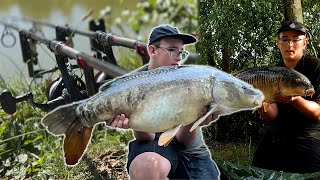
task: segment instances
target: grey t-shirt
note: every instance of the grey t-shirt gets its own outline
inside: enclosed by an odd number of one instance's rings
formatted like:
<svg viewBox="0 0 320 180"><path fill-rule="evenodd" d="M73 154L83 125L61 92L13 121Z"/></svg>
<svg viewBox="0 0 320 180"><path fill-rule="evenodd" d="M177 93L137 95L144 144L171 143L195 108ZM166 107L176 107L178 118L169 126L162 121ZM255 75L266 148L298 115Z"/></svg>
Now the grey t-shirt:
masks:
<svg viewBox="0 0 320 180"><path fill-rule="evenodd" d="M209 155L210 155L210 151L209 151L207 146L205 144L203 138L202 131L201 127L197 127L198 132L194 141L183 150L180 152L187 156L192 156L203 157Z"/></svg>

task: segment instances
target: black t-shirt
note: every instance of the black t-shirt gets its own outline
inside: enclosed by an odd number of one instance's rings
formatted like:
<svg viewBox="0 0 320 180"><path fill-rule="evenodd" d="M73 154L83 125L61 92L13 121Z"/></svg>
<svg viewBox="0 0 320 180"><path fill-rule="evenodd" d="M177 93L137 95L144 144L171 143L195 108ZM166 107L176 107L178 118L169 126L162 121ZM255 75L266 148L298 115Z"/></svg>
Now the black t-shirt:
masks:
<svg viewBox="0 0 320 180"><path fill-rule="evenodd" d="M320 136L320 122L310 119L297 110L292 104L287 103L283 104L284 103L278 103L279 114L276 120L273 125L274 130L280 134L288 136L301 137ZM311 97L303 97L303 98L317 102L320 102L320 59L315 58L307 56L303 56L295 68L295 70L305 75L311 82L315 90L315 94Z"/></svg>

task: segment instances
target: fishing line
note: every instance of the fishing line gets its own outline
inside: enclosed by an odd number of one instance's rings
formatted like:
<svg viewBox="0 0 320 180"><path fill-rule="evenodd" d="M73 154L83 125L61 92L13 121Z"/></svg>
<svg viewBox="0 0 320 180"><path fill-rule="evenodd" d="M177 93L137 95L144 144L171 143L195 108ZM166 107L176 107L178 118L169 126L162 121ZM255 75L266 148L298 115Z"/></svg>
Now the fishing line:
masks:
<svg viewBox="0 0 320 180"><path fill-rule="evenodd" d="M76 29L80 26L81 23L90 17L93 12L93 9L92 8L87 11L87 12L76 25L72 30L72 32L71 32L69 37L67 38L66 43L68 46L73 47L73 42L71 37L75 34Z"/></svg>
<svg viewBox="0 0 320 180"><path fill-rule="evenodd" d="M13 33L12 32L9 28L10 27L5 26L5 28L4 33L3 33L1 38L1 42L3 46L9 48L14 46L16 41L15 40L16 39ZM3 55L17 68L20 73L20 79L24 79L25 83L30 85L28 81L25 77L24 75L23 77L23 70L20 69L17 65L9 56L2 52L0 52ZM9 35L13 37L14 38L14 43L13 43L9 46L8 44L4 43L3 38L5 35ZM37 42L33 43L30 42L30 46L33 53L32 53L34 56L35 58L37 53L36 50L36 46ZM39 63L40 68L41 68L41 64ZM34 28L32 29L36 29L35 30L37 29L33 26ZM14 19L13 17L12 19ZM12 24L14 24L13 22Z"/></svg>
<svg viewBox="0 0 320 180"><path fill-rule="evenodd" d="M41 50L42 48L44 52L45 53L49 56L50 60L53 60L51 61L56 63L55 59L52 55L52 52L47 52L50 50L46 47L47 48L42 47L46 45L40 43Z"/></svg>
<svg viewBox="0 0 320 180"><path fill-rule="evenodd" d="M41 50L42 49L44 53L48 55L50 61L51 60L53 62L55 62L55 67L57 67L57 63L52 55L51 51L49 54L47 46L46 48L42 47L45 45L41 44L40 45ZM51 79L53 75L53 72L47 77ZM39 62L39 66L41 70L41 66Z"/></svg>
<svg viewBox="0 0 320 180"><path fill-rule="evenodd" d="M8 141L19 138L20 137L31 134L36 133L47 130L45 129L39 129L41 130L37 130L25 133L17 135L18 136L11 137L2 141L0 141L0 144L2 144Z"/></svg>
<svg viewBox="0 0 320 180"><path fill-rule="evenodd" d="M72 38L72 36L74 36L76 29L80 26L82 22L89 18L92 14L93 12L93 8L92 8L87 11L87 12L75 26L76 27L72 28L72 31L66 41L66 43L69 47L73 47L74 45ZM84 73L82 69L79 69L81 77L85 74Z"/></svg>
<svg viewBox="0 0 320 180"><path fill-rule="evenodd" d="M8 55L1 51L0 50L0 54L6 57L7 59L5 60L7 60L13 64L14 66L18 71L19 73L20 71L20 77L22 80L22 76L24 80L28 85L28 82L25 76L23 76L23 71L23 70L19 68L19 66L15 63L13 59L8 56Z"/></svg>

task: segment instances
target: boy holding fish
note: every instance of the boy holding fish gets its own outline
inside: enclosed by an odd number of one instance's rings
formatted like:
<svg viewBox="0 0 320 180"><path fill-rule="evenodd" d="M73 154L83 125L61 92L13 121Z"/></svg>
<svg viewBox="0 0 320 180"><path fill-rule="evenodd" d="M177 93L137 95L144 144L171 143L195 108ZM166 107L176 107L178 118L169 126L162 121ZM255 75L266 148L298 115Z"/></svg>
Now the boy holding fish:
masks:
<svg viewBox="0 0 320 180"><path fill-rule="evenodd" d="M303 74L310 80L315 92L312 96L308 97L294 96L296 97L285 97L279 96L275 99L277 103L272 103L266 110L262 108L259 111L260 115L266 120L271 123L271 125L258 147L253 158L253 166L272 170L296 173L305 173L320 172L320 86L320 59L305 55L305 51L307 46L308 40L306 39L307 31L303 24L295 21L283 21L278 31L278 36L276 43L282 56L283 60L280 65L289 68L293 69Z"/></svg>
<svg viewBox="0 0 320 180"><path fill-rule="evenodd" d="M170 178L179 179L219 179L220 173L217 166L210 156L210 153L204 143L202 136L201 128L197 128L191 132L188 131L192 126L192 124L181 127L170 144L165 147L157 145L160 133L150 133L134 131L135 140L129 143L129 149L127 165L127 169L131 179L165 179ZM196 39L192 36L184 34L180 34L176 28L168 25L162 25L153 29L150 35L148 48L148 52L150 56L149 66L142 70L154 69L163 66L177 66L186 58L188 54L184 49L185 44L195 43ZM107 125L114 127L125 128L129 128L130 117L121 114L107 121ZM219 115L215 113L207 118L201 125L205 125L216 119ZM204 107L198 117L202 117L208 111L208 107Z"/></svg>

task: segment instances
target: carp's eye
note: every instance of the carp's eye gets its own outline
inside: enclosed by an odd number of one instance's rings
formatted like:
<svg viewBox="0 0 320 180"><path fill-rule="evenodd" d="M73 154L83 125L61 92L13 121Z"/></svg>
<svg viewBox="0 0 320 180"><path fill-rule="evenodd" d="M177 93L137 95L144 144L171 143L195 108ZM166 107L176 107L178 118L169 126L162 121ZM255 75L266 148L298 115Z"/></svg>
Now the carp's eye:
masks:
<svg viewBox="0 0 320 180"><path fill-rule="evenodd" d="M245 92L246 91L249 89L245 86L242 86L242 88Z"/></svg>

